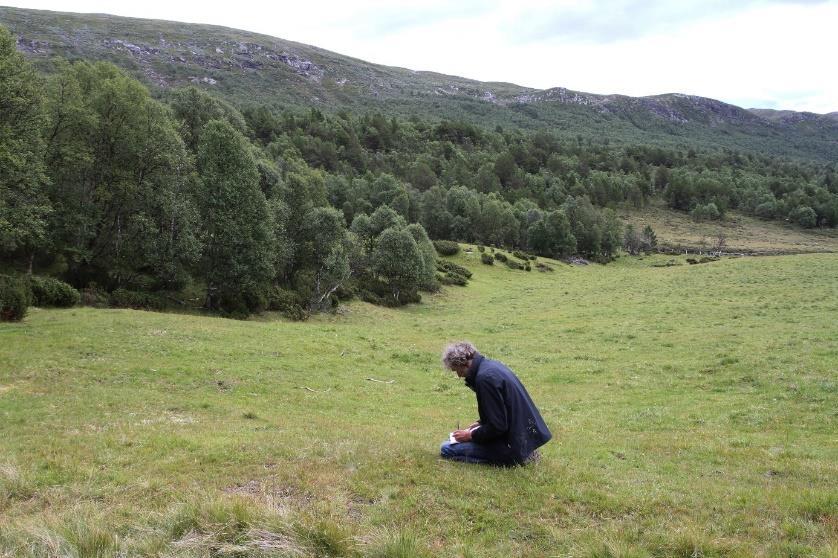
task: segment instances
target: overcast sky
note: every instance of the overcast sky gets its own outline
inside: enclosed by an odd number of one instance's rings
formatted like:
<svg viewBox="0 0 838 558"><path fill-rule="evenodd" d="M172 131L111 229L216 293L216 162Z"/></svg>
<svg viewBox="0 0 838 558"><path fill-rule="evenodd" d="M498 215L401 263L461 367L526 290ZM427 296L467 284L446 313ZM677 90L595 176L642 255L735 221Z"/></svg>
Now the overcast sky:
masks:
<svg viewBox="0 0 838 558"><path fill-rule="evenodd" d="M3 4L29 8L99 13L224 25L306 43L372 62L456 75L486 81L505 81L536 88L561 87L600 94L617 93L635 96L679 92L714 98L744 107L776 108L821 113L838 111L838 76L834 57L838 49L838 0L679 0L657 1L621 0L502 0L334 1L212 2L166 1L30 0L19 2L0 0Z"/></svg>

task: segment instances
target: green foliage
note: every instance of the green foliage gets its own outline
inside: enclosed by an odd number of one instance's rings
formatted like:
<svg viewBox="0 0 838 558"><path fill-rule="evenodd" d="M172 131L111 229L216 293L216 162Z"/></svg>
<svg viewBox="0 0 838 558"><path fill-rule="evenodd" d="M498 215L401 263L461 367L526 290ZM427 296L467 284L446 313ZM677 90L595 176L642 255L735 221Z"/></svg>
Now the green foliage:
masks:
<svg viewBox="0 0 838 558"><path fill-rule="evenodd" d="M304 218L304 225L298 240L296 263L296 274L306 272L311 275L311 280L299 288L299 292L308 291L308 308L315 311L329 309L332 305L331 296L351 275L349 257L351 240L348 238L343 214L339 210L329 207L317 207L309 211Z"/></svg>
<svg viewBox="0 0 838 558"><path fill-rule="evenodd" d="M110 306L110 297L109 293L94 283L92 283L87 287L80 290L81 304L85 306L90 306L98 308L104 308Z"/></svg>
<svg viewBox="0 0 838 558"><path fill-rule="evenodd" d="M269 282L274 274L273 236L266 199L259 188L257 168L243 136L225 122L215 120L208 123L201 135L198 149L197 166L202 180L197 202L202 216L204 248L201 261L201 274L206 279L208 307L243 316L263 305Z"/></svg>
<svg viewBox="0 0 838 558"><path fill-rule="evenodd" d="M200 249L195 230L197 215L192 204L188 176L189 160L169 111L151 98L145 88L110 64L78 62L71 65L61 64L61 71L53 76L48 85L47 121L45 134L48 140L46 155L52 205L61 209L50 216L51 240L70 265L66 274L73 284L82 285L92 280L109 287L130 285L141 274L149 274L162 284L169 285L181 281L187 267L197 259Z"/></svg>
<svg viewBox="0 0 838 558"><path fill-rule="evenodd" d="M622 225L612 210L598 211L586 197L569 198L562 207L568 217L572 234L575 239L578 252L585 257L604 260L609 260L622 243Z"/></svg>
<svg viewBox="0 0 838 558"><path fill-rule="evenodd" d="M41 135L43 124L43 85L31 66L15 48L15 41L5 28L0 27L0 253L12 254L16 252L31 257L35 250L43 246L48 236L46 219L52 208L45 191L46 178L43 159L44 147Z"/></svg>
<svg viewBox="0 0 838 558"><path fill-rule="evenodd" d="M494 258L489 254L485 253L481 253L481 263L488 265L493 265L494 263Z"/></svg>
<svg viewBox="0 0 838 558"><path fill-rule="evenodd" d="M690 215L697 221L708 220L718 220L721 218L721 214L715 203L711 202L705 204L698 204L690 211Z"/></svg>
<svg viewBox="0 0 838 558"><path fill-rule="evenodd" d="M448 271L443 273L437 274L437 280L443 285L465 286L468 284L468 280L466 277L455 272Z"/></svg>
<svg viewBox="0 0 838 558"><path fill-rule="evenodd" d="M72 307L79 303L80 299L80 292L68 284L55 278L48 277L32 276L29 280L32 293L32 305L39 307Z"/></svg>
<svg viewBox="0 0 838 558"><path fill-rule="evenodd" d="M432 242L437 253L443 256L451 256L455 255L460 252L460 247L458 243L454 241L444 240L436 240Z"/></svg>
<svg viewBox="0 0 838 558"><path fill-rule="evenodd" d="M416 242L410 232L403 229L388 228L379 236L372 258L372 271L386 283L393 301L398 305L418 289L424 266L422 256Z"/></svg>
<svg viewBox="0 0 838 558"><path fill-rule="evenodd" d="M472 272L466 268L455 263L450 261L445 260L441 260L437 262L437 269L445 273L453 273L468 279L472 278Z"/></svg>
<svg viewBox="0 0 838 558"><path fill-rule="evenodd" d="M577 243L568 218L563 210L556 210L550 212L530 225L528 231L528 244L534 251L540 255L557 258L566 257L576 252Z"/></svg>
<svg viewBox="0 0 838 558"><path fill-rule="evenodd" d="M649 251L654 250L657 246L657 237L651 225L646 225L643 230L641 237L642 247L643 245L644 250Z"/></svg>
<svg viewBox="0 0 838 558"><path fill-rule="evenodd" d="M268 302L268 310L277 311L290 319L298 321L305 320L309 315L298 292L278 286L274 286L270 290Z"/></svg>
<svg viewBox="0 0 838 558"><path fill-rule="evenodd" d="M421 224L416 223L412 223L405 228L413 237L416 242L418 248L422 259L422 268L419 280L419 285L422 290L430 292L434 292L439 289L435 278L437 265L436 249Z"/></svg>
<svg viewBox="0 0 838 558"><path fill-rule="evenodd" d="M31 300L31 295L26 281L20 278L4 275L0 275L0 321L20 321L25 317Z"/></svg>
<svg viewBox="0 0 838 558"><path fill-rule="evenodd" d="M499 251L494 253L494 259L503 262L509 261L507 255Z"/></svg>
<svg viewBox="0 0 838 558"><path fill-rule="evenodd" d="M170 305L164 297L158 294L141 291L133 291L120 288L113 291L110 295L110 302L111 306L119 308L127 308L147 310L164 310Z"/></svg>
<svg viewBox="0 0 838 558"><path fill-rule="evenodd" d="M0 143L0 179L0 249L17 271L31 265L44 274L59 274L76 287L100 285L83 293L88 302L102 304L115 289L138 294L207 287L206 307L242 317L273 305L292 317L333 310L341 298L360 291L368 299L391 304L418 299L418 290L437 290L436 253L456 256L460 241L501 246L528 266L528 252L557 259L578 255L608 263L621 246L633 253L653 251L657 242L652 228L624 230L613 208L630 209L663 198L673 210L689 212L697 219L721 219L729 209L774 220L787 218L803 227L838 225L838 182L830 165L771 157L748 150L696 149L685 135L662 143L609 136L609 141L593 141L569 132L581 109L561 103L564 117L554 132L526 128L552 112L537 103L505 107L515 117L498 127L496 107L472 99L451 112L444 108L401 119L394 104L371 114L366 106L334 113L337 90L345 102L356 93L323 79L322 110L250 98L234 106L223 99L237 99L235 80L218 79L214 86L188 86L160 92L160 103L136 80L110 63L54 60L45 84L16 53L7 33L0 41L0 84L15 103L2 116L8 125ZM416 279L399 278L384 267L379 244L386 230L408 232L419 255ZM233 57L240 61L269 53L244 40ZM271 303L273 286L294 294L294 303ZM259 72L268 75L276 59L266 57ZM443 280L459 282L462 273L442 271ZM482 125L463 116L493 113Z"/></svg>
<svg viewBox="0 0 838 558"><path fill-rule="evenodd" d="M798 206L789 213L789 219L793 222L804 228L814 228L817 224L817 214L811 207L805 206Z"/></svg>
<svg viewBox="0 0 838 558"><path fill-rule="evenodd" d="M180 131L186 145L192 152L197 152L201 134L205 126L212 120L225 121L239 132L243 134L247 133L247 125L244 118L239 111L227 103L193 86L189 86L172 91L169 103L177 120L180 124Z"/></svg>

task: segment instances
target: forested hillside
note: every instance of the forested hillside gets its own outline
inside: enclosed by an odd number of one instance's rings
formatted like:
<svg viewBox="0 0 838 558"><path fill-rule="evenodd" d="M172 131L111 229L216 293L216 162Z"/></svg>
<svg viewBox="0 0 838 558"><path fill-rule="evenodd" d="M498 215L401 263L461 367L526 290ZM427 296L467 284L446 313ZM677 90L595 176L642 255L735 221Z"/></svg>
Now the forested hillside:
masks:
<svg viewBox="0 0 838 558"><path fill-rule="evenodd" d="M60 278L83 292L86 301L144 308L191 303L239 317L270 307L295 317L334 308L342 297L360 296L378 304L399 305L420 300L419 291L435 291L441 283L465 284L469 273L438 262L432 240L457 240L517 250L521 257L506 263L529 271L527 252L561 259L575 255L607 263L621 247L632 253L655 248L653 228L624 226L614 210L626 206L641 208L651 200L664 200L672 210L688 213L695 221L723 219L730 209L767 219L788 220L805 229L838 225L838 185L834 165L724 149L708 150L613 142L498 126L486 128L461 120L406 118L380 112L279 109L272 105L235 106L194 86L166 90L156 99L142 83L108 62L53 60L53 72L41 76L16 50L13 35L0 28L0 97L3 103L0 132L0 249L5 270ZM20 293L31 289L8 277L0 288ZM51 284L38 286L46 304L52 293L69 287Z"/></svg>
<svg viewBox="0 0 838 558"><path fill-rule="evenodd" d="M360 114L376 111L403 118L463 120L492 130L497 124L509 129L547 130L561 138L607 139L613 143L654 145L669 148L727 148L756 153L769 154L826 162L838 160L838 120L833 116L791 112L751 111L712 99L676 93L636 98L620 95L597 95L556 87L542 91L507 83L486 83L460 77L372 64L315 47L264 35L222 27L119 17L100 14L75 14L0 7L0 22L17 36L17 48L42 71L56 72L55 57L72 60L111 61L151 88L154 96L191 83L236 105L266 104L277 110L314 108L332 114L344 109Z"/></svg>

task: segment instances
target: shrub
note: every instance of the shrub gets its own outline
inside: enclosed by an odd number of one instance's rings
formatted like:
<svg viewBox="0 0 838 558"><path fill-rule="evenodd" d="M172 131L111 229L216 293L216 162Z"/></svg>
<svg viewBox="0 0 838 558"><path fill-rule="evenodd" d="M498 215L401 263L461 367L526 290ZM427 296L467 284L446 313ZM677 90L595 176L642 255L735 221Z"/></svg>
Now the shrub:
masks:
<svg viewBox="0 0 838 558"><path fill-rule="evenodd" d="M110 306L110 295L104 290L94 283L90 283L88 287L80 291L81 299L81 303L86 306L91 306L99 308L104 308Z"/></svg>
<svg viewBox="0 0 838 558"><path fill-rule="evenodd" d="M417 303L421 302L421 295L416 287L401 290L398 297L394 296L390 284L378 278L372 278L364 282L364 287L359 293L359 297L364 301L381 306L396 307L412 303ZM435 277L439 279L439 274Z"/></svg>
<svg viewBox="0 0 838 558"><path fill-rule="evenodd" d="M168 305L166 301L162 296L152 293L137 291L133 291L120 288L112 292L110 296L110 302L111 306L119 308L127 308L147 310L160 310L165 309Z"/></svg>
<svg viewBox="0 0 838 558"><path fill-rule="evenodd" d="M790 212L789 219L796 224L804 228L814 228L817 224L817 214L811 207L805 206L799 206Z"/></svg>
<svg viewBox="0 0 838 558"><path fill-rule="evenodd" d="M438 274L437 277L438 280L441 284L446 285L467 286L468 279L461 275L454 272L447 272L444 274Z"/></svg>
<svg viewBox="0 0 838 558"><path fill-rule="evenodd" d="M497 260L502 262L506 262L508 259L506 255L504 253L500 252L495 252L494 257Z"/></svg>
<svg viewBox="0 0 838 558"><path fill-rule="evenodd" d="M503 262L508 266L506 267L508 267L512 269L520 270L524 268L523 264L515 260L511 259L508 259Z"/></svg>
<svg viewBox="0 0 838 558"><path fill-rule="evenodd" d="M516 250L512 252L514 257L524 261L527 261L531 258L527 254L521 251Z"/></svg>
<svg viewBox="0 0 838 558"><path fill-rule="evenodd" d="M524 266L525 271L530 272L532 268L529 262L527 262Z"/></svg>
<svg viewBox="0 0 838 558"><path fill-rule="evenodd" d="M456 255L460 251L460 247L458 243L454 241L444 240L434 240L433 244L436 250L440 255L445 256L451 256Z"/></svg>
<svg viewBox="0 0 838 558"><path fill-rule="evenodd" d="M712 202L710 202L704 205L696 205L690 213L690 214L696 221L709 220L719 220L722 216L716 204Z"/></svg>
<svg viewBox="0 0 838 558"><path fill-rule="evenodd" d="M489 265L493 265L494 263L494 258L490 255L482 252L481 257L481 262L484 264Z"/></svg>
<svg viewBox="0 0 838 558"><path fill-rule="evenodd" d="M64 282L54 278L33 276L30 280L30 284L32 292L32 305L40 307L71 307L79 303L80 299L80 293L75 288Z"/></svg>
<svg viewBox="0 0 838 558"><path fill-rule="evenodd" d="M31 297L31 293L28 286L24 280L15 277L7 276L0 276L0 321L19 321L23 319L27 312Z"/></svg>
<svg viewBox="0 0 838 558"><path fill-rule="evenodd" d="M469 279L472 277L472 272L466 268L451 262L441 261L437 263L437 269L444 272L449 272L457 274Z"/></svg>
<svg viewBox="0 0 838 558"><path fill-rule="evenodd" d="M478 250L481 254L484 253L485 253L485 246L481 245L478 245Z"/></svg>
<svg viewBox="0 0 838 558"><path fill-rule="evenodd" d="M553 268L544 263L538 262L536 265L537 270L541 272L553 272Z"/></svg>
<svg viewBox="0 0 838 558"><path fill-rule="evenodd" d="M279 312L283 315L293 320L300 321L307 319L308 313L303 306L298 294L294 291L277 286L274 286L269 292L267 308L270 310Z"/></svg>
<svg viewBox="0 0 838 558"><path fill-rule="evenodd" d="M652 267L670 267L682 265L675 259L671 259L665 262L652 263ZM687 258L687 262L692 264L699 263L695 259ZM692 262L689 261L692 260Z"/></svg>
<svg viewBox="0 0 838 558"><path fill-rule="evenodd" d="M761 203L755 207L754 212L755 215L763 219L773 219L776 215L778 210L778 206L776 202L772 200L765 202Z"/></svg>

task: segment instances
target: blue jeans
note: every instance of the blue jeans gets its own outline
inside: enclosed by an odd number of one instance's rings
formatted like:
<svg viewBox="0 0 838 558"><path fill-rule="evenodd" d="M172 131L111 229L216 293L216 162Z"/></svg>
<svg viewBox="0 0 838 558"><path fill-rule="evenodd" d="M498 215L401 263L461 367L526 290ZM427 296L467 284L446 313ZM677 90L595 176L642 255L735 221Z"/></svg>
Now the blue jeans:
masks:
<svg viewBox="0 0 838 558"><path fill-rule="evenodd" d="M483 445L472 442L452 443L445 441L440 448L440 456L444 459L468 463L502 465L510 465L509 457L500 452L496 448L489 445Z"/></svg>

